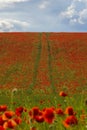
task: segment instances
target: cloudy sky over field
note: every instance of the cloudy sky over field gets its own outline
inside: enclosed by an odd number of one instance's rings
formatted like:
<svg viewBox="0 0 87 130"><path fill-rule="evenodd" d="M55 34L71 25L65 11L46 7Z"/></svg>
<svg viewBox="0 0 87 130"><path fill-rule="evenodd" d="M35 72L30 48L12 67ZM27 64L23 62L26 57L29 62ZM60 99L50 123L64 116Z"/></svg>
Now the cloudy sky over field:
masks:
<svg viewBox="0 0 87 130"><path fill-rule="evenodd" d="M50 32L64 32L68 31L86 32L87 30L87 0L0 0L0 30L1 32L6 31L19 31L38 32L45 32L43 31Z"/></svg>

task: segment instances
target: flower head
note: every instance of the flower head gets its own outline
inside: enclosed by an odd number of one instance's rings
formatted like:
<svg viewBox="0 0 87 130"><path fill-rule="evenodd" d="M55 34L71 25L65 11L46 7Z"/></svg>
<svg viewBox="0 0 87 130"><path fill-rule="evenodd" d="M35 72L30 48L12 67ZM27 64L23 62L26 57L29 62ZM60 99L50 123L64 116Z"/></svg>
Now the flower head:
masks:
<svg viewBox="0 0 87 130"><path fill-rule="evenodd" d="M30 117L34 120L40 123L44 121L43 112L41 111L40 110L38 107L33 107L29 112Z"/></svg>
<svg viewBox="0 0 87 130"><path fill-rule="evenodd" d="M15 114L15 112L11 111L4 111L6 112L2 114L4 115L2 115L4 119L8 119L7 120L12 118Z"/></svg>
<svg viewBox="0 0 87 130"><path fill-rule="evenodd" d="M68 117L64 120L66 121L63 121L63 125L67 128L71 126L79 124L78 123L78 122L77 118L73 115Z"/></svg>
<svg viewBox="0 0 87 130"><path fill-rule="evenodd" d="M17 109L16 107L16 112L15 112L17 116L21 116L21 115L23 111L23 107L18 107Z"/></svg>
<svg viewBox="0 0 87 130"><path fill-rule="evenodd" d="M0 105L0 112L3 112L7 110L7 105Z"/></svg>
<svg viewBox="0 0 87 130"><path fill-rule="evenodd" d="M17 125L17 123L12 119L10 119L7 123L7 127L9 128L13 128L12 129L16 127Z"/></svg>
<svg viewBox="0 0 87 130"><path fill-rule="evenodd" d="M59 115L64 115L64 111L60 108L57 108L59 109L56 109L56 114Z"/></svg>
<svg viewBox="0 0 87 130"><path fill-rule="evenodd" d="M46 122L50 124L53 123L55 117L54 113L54 109L52 108L46 108L44 111L44 118Z"/></svg>
<svg viewBox="0 0 87 130"><path fill-rule="evenodd" d="M65 113L66 114L70 115L74 115L75 113L72 106L70 106L66 108Z"/></svg>
<svg viewBox="0 0 87 130"><path fill-rule="evenodd" d="M13 119L18 125L22 122L22 119L19 117L17 117Z"/></svg>
<svg viewBox="0 0 87 130"><path fill-rule="evenodd" d="M63 91L62 90L59 94L59 96L66 97L68 95Z"/></svg>
<svg viewBox="0 0 87 130"><path fill-rule="evenodd" d="M29 116L34 119L39 113L39 111L40 111L38 107L33 107L29 112Z"/></svg>
<svg viewBox="0 0 87 130"><path fill-rule="evenodd" d="M44 119L43 114L41 115L39 115L35 117L35 120L39 123L45 122L44 121Z"/></svg>

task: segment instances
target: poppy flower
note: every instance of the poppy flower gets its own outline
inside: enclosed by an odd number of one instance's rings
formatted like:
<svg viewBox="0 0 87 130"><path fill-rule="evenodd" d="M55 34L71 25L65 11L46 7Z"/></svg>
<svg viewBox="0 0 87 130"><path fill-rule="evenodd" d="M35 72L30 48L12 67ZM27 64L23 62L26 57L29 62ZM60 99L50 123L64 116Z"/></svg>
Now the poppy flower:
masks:
<svg viewBox="0 0 87 130"><path fill-rule="evenodd" d="M17 117L13 119L18 125L22 122L22 119L19 117Z"/></svg>
<svg viewBox="0 0 87 130"><path fill-rule="evenodd" d="M63 91L62 90L59 94L59 96L66 97L68 95Z"/></svg>
<svg viewBox="0 0 87 130"><path fill-rule="evenodd" d="M31 130L37 130L36 127L32 127L32 128L29 129Z"/></svg>
<svg viewBox="0 0 87 130"><path fill-rule="evenodd" d="M0 105L0 112L6 111L7 109L7 105Z"/></svg>
<svg viewBox="0 0 87 130"><path fill-rule="evenodd" d="M70 115L74 115L75 113L72 107L73 106L70 106L66 108L65 113L66 114Z"/></svg>
<svg viewBox="0 0 87 130"><path fill-rule="evenodd" d="M67 128L71 126L77 125L78 123L78 122L77 118L73 115L70 116L65 119L65 121L63 121L63 125Z"/></svg>
<svg viewBox="0 0 87 130"><path fill-rule="evenodd" d="M39 115L35 117L35 120L39 123L45 122L44 121L44 117L40 115Z"/></svg>
<svg viewBox="0 0 87 130"><path fill-rule="evenodd" d="M15 112L17 116L21 116L21 115L23 111L23 107L19 107L15 109L17 110Z"/></svg>
<svg viewBox="0 0 87 130"><path fill-rule="evenodd" d="M40 123L44 122L44 118L43 113L42 111L39 111L38 115L34 117L36 121Z"/></svg>
<svg viewBox="0 0 87 130"><path fill-rule="evenodd" d="M12 128L12 129L16 127L17 125L17 123L12 119L7 122L7 126L8 128Z"/></svg>
<svg viewBox="0 0 87 130"><path fill-rule="evenodd" d="M4 115L3 113L4 118L10 119L11 118L15 115L15 112L11 111L5 111Z"/></svg>
<svg viewBox="0 0 87 130"><path fill-rule="evenodd" d="M53 123L55 117L54 112L55 111L51 108L46 108L44 111L44 118L46 122L50 124Z"/></svg>
<svg viewBox="0 0 87 130"><path fill-rule="evenodd" d="M56 114L59 115L64 115L64 111L60 108L57 108L59 109L56 109Z"/></svg>
<svg viewBox="0 0 87 130"><path fill-rule="evenodd" d="M39 115L39 111L40 111L38 107L33 107L29 112L29 116L34 119L35 117Z"/></svg>
<svg viewBox="0 0 87 130"><path fill-rule="evenodd" d="M29 112L30 117L40 123L44 121L43 112L38 109L40 108L36 107L33 107Z"/></svg>

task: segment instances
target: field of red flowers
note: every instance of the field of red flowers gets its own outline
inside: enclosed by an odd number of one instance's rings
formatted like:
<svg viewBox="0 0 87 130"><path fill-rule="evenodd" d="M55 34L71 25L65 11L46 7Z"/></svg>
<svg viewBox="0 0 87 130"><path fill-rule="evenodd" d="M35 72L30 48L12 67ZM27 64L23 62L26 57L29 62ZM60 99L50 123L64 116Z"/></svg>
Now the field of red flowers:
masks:
<svg viewBox="0 0 87 130"><path fill-rule="evenodd" d="M57 129L64 130L68 129L71 130L83 130L87 129L87 96L86 98L87 90L87 33L28 33L17 33L0 33L0 130L7 130L11 129L16 130L42 130L40 129L47 130L59 130Z"/></svg>
<svg viewBox="0 0 87 130"><path fill-rule="evenodd" d="M34 33L0 33L0 88L12 88L16 87L17 88L29 88L30 85L34 88L38 88L37 87L41 88L53 86L58 90L63 86L67 86L68 90L76 91L76 90L80 91L81 88L86 86L87 82L87 34L85 33Z"/></svg>

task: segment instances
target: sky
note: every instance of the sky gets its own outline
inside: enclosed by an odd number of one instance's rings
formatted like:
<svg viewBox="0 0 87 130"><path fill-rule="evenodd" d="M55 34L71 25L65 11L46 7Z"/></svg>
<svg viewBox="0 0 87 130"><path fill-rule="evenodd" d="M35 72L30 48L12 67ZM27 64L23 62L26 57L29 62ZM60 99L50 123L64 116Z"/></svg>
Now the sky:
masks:
<svg viewBox="0 0 87 130"><path fill-rule="evenodd" d="M0 0L0 32L87 32L87 0Z"/></svg>

